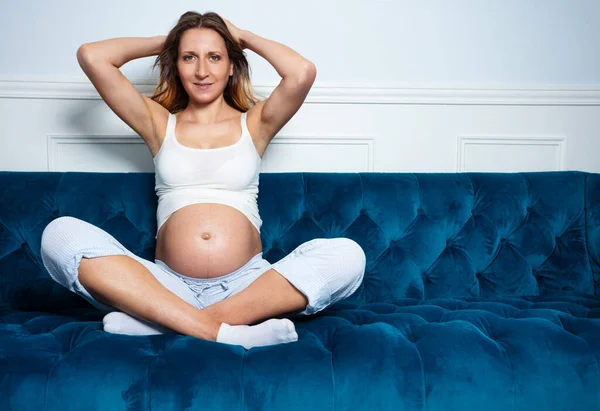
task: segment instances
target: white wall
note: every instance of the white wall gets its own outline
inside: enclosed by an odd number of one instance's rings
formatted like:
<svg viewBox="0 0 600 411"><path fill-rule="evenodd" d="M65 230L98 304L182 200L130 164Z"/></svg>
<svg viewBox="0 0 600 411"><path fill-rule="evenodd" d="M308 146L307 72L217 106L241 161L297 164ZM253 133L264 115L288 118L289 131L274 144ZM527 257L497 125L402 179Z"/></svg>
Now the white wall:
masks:
<svg viewBox="0 0 600 411"><path fill-rule="evenodd" d="M600 173L600 19L600 0L428 0L420 1L368 0L287 2L270 0L204 2L176 0L168 2L152 0L94 2L69 0L15 2L0 0L0 120L4 126L0 135L0 170L153 171L150 153L142 142L100 99L77 64L75 52L82 43L113 37L165 35L186 10L218 12L238 26L293 48L317 65L318 77L303 107L272 142L263 160L263 171L519 171L576 169ZM253 85L266 96L281 79L267 61L250 50L245 50L251 64ZM121 68L126 76L144 92L150 92L158 74L150 71L154 57L129 62Z"/></svg>

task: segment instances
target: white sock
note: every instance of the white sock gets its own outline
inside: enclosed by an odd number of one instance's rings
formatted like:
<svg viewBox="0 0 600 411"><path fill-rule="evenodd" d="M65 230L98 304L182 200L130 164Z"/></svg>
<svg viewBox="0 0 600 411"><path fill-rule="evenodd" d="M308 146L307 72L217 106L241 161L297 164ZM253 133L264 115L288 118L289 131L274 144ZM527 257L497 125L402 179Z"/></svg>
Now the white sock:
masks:
<svg viewBox="0 0 600 411"><path fill-rule="evenodd" d="M223 343L243 346L247 349L257 346L262 346L292 342L298 340L298 336L296 332L293 322L288 319L270 319L255 326L243 325L230 325L223 322L218 333L216 341Z"/></svg>
<svg viewBox="0 0 600 411"><path fill-rule="evenodd" d="M174 333L174 331L154 323L141 320L131 316L123 312L116 311L108 313L103 319L104 331L117 334L138 335L151 335L167 333Z"/></svg>
<svg viewBox="0 0 600 411"><path fill-rule="evenodd" d="M297 341L298 337L293 322L288 319L270 319L255 326L243 325L230 325L223 322L217 336L217 342L237 345L241 345L248 349L255 346L263 346ZM103 319L104 331L115 334L138 335L154 335L166 333L173 333L175 331L151 322L147 322L131 316L123 312L116 311L105 315Z"/></svg>

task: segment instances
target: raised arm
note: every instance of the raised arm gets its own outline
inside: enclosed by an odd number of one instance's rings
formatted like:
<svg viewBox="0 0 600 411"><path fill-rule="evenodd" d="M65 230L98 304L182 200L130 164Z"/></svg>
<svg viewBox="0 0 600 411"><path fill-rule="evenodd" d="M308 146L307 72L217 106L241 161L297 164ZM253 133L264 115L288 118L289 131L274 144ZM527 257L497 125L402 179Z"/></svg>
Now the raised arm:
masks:
<svg viewBox="0 0 600 411"><path fill-rule="evenodd" d="M163 118L160 124L168 117L168 110L156 102L140 93L122 73L120 67L132 59L158 55L167 36L156 36L152 37L135 37L115 38L83 44L77 51L77 61L102 98L116 115L142 137L154 157L160 146L159 132L157 130L157 120Z"/></svg>

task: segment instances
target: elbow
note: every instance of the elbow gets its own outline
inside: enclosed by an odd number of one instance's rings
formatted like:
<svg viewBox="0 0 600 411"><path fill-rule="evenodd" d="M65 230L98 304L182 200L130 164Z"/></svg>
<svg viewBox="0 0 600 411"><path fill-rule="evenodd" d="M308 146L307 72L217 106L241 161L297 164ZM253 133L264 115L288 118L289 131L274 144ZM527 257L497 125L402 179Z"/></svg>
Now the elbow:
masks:
<svg viewBox="0 0 600 411"><path fill-rule="evenodd" d="M79 64L83 71L87 74L95 67L103 63L104 60L99 53L94 50L93 47L88 44L83 44L78 48L77 53L77 60Z"/></svg>
<svg viewBox="0 0 600 411"><path fill-rule="evenodd" d="M76 54L77 60L79 64L82 68L90 58L90 54L89 45L85 44L82 44L78 49Z"/></svg>
<svg viewBox="0 0 600 411"><path fill-rule="evenodd" d="M312 62L308 61L307 61L301 73L300 78L300 82L303 83L308 83L313 84L316 78L317 72L316 67Z"/></svg>
<svg viewBox="0 0 600 411"><path fill-rule="evenodd" d="M81 67L84 68L90 66L95 63L101 61L102 58L100 54L95 50L93 45L87 43L80 46L77 51L77 60Z"/></svg>

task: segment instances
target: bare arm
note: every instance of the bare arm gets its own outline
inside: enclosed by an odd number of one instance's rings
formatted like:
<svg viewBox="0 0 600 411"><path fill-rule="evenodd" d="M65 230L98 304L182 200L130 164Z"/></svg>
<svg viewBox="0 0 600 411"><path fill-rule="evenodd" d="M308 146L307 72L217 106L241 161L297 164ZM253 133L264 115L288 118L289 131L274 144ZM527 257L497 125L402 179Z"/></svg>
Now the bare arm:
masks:
<svg viewBox="0 0 600 411"><path fill-rule="evenodd" d="M268 61L283 79L290 78L297 82L302 82L307 77L312 77L312 72L316 70L313 63L294 50L287 46L278 42L261 37L250 31L242 30L240 40L245 48L250 49Z"/></svg>
<svg viewBox="0 0 600 411"><path fill-rule="evenodd" d="M113 38L95 42L87 43L81 46L78 52L78 59L80 58L80 54L86 56L91 56L97 59L102 59L116 67L119 68L126 63L134 59L158 55L164 43L166 36L155 36L153 37L129 37Z"/></svg>
<svg viewBox="0 0 600 411"><path fill-rule="evenodd" d="M130 81L124 76L119 68L126 63L134 59L156 55L160 52L166 36L156 36L152 37L137 37L115 38L83 44L77 51L77 61L102 98L116 115L143 138L153 155L157 152L160 144L156 126L156 119L161 116L168 116L168 111L158 103L140 93Z"/></svg>
<svg viewBox="0 0 600 411"><path fill-rule="evenodd" d="M289 47L278 42L261 37L245 29L241 34L240 39L243 45L267 60L275 69L282 78L279 84L267 99L256 104L251 110L258 112L259 124L257 136L266 147L283 126L293 117L303 104L316 78L316 68L313 63ZM254 119L254 113L248 117Z"/></svg>

